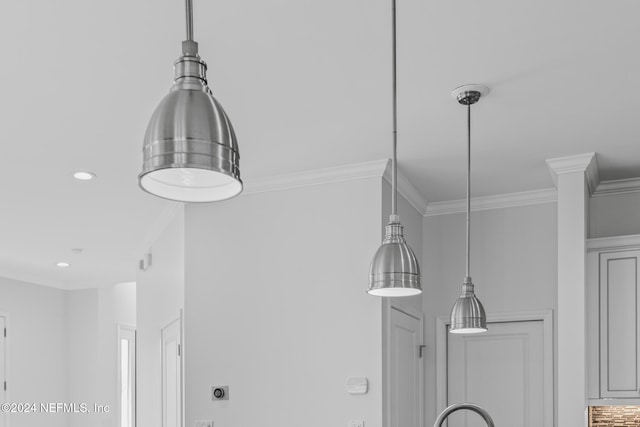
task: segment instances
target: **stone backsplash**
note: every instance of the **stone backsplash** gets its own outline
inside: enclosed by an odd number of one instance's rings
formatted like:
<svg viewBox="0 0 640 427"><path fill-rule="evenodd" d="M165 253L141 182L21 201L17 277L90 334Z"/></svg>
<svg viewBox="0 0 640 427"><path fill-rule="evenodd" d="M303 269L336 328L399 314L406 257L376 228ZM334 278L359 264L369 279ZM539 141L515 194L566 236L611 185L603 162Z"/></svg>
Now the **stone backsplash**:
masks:
<svg viewBox="0 0 640 427"><path fill-rule="evenodd" d="M589 427L621 427L640 426L640 406L593 406L589 408Z"/></svg>

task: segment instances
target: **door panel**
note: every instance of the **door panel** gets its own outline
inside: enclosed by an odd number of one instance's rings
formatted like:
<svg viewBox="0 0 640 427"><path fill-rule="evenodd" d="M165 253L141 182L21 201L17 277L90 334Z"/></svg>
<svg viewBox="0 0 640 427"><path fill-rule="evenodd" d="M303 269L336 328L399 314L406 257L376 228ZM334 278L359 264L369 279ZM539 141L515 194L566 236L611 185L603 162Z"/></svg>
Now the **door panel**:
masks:
<svg viewBox="0 0 640 427"><path fill-rule="evenodd" d="M544 376L544 326L542 321L490 323L488 332L482 334L468 335L447 334L447 356L448 404L463 402L477 403L488 411L497 425L516 427L540 427L545 425L544 395L545 391ZM485 423L477 414L467 411L460 411L449 416L449 427L484 427Z"/></svg>

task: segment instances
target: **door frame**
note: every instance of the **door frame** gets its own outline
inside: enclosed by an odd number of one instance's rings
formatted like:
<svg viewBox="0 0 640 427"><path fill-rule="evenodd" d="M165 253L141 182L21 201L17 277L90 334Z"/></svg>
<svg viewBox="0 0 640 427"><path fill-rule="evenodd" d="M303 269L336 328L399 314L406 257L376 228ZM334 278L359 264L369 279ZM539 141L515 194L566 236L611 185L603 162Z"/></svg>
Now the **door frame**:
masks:
<svg viewBox="0 0 640 427"><path fill-rule="evenodd" d="M389 386L391 378L391 310L395 310L419 321L419 329L420 345L424 345L425 341L424 336L424 315L422 311L410 305L404 304L400 301L391 299L384 299L382 306L383 342L383 427L391 427L391 396L389 392ZM418 401L420 405L419 412L419 425L424 426L425 410L425 382L424 365L426 358L423 356L418 364L418 374L420 378L418 396Z"/></svg>
<svg viewBox="0 0 640 427"><path fill-rule="evenodd" d="M544 363L544 403L545 411L544 418L546 426L554 426L555 412L555 374L554 351L554 332L553 327L554 315L553 310L539 310L535 311L508 312L496 313L487 313L487 323L500 323L534 321L543 321ZM436 322L436 413L439 413L447 407L447 398L448 394L447 383L447 358L448 330L451 319L447 316L438 316Z"/></svg>

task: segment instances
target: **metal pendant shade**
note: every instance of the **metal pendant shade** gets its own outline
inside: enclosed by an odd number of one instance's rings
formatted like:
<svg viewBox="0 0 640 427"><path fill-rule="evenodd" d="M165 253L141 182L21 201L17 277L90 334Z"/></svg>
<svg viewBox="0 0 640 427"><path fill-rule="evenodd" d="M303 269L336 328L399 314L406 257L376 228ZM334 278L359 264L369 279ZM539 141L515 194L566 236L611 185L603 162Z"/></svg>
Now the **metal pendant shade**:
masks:
<svg viewBox="0 0 640 427"><path fill-rule="evenodd" d="M369 276L369 285L368 294L385 297L396 297L417 295L421 293L420 274L418 261L415 254L405 241L403 234L403 228L396 214L386 227L386 233L384 241L377 251L371 264Z"/></svg>
<svg viewBox="0 0 640 427"><path fill-rule="evenodd" d="M467 107L467 128L468 132L467 147L467 181L466 226L467 237L466 242L466 276L462 285L462 291L460 296L456 301L451 311L450 320L450 333L466 334L479 333L487 331L486 313L482 304L475 294L470 272L470 207L471 181L470 177L471 163L471 106L480 100L482 95L486 95L489 91L485 86L475 85L467 85L454 90L453 95L459 103Z"/></svg>
<svg viewBox="0 0 640 427"><path fill-rule="evenodd" d="M478 333L487 331L486 316L484 308L479 299L475 296L474 289L474 285L470 282L462 284L462 292L460 296L456 301L451 311L450 322L451 320L450 332L462 334Z"/></svg>
<svg viewBox="0 0 640 427"><path fill-rule="evenodd" d="M207 65L198 54L198 46L192 35L192 11L191 0L187 0L187 39L183 44L183 55L174 63L175 77L173 86L153 113L145 134L143 149L143 167L139 177L139 184L142 189L158 197L185 202L207 202L224 200L234 197L242 191L243 185L240 177L238 145L233 127L226 113L209 89L206 75Z"/></svg>
<svg viewBox="0 0 640 427"><path fill-rule="evenodd" d="M405 240L401 223L397 214L397 104L396 53L396 1L392 0L392 31L393 37L392 41L393 57L392 67L393 97L393 147L392 170L392 211L385 232L385 237L382 244L375 254L370 267L368 293L375 296L386 297L400 297L417 295L422 293L419 265L417 258Z"/></svg>

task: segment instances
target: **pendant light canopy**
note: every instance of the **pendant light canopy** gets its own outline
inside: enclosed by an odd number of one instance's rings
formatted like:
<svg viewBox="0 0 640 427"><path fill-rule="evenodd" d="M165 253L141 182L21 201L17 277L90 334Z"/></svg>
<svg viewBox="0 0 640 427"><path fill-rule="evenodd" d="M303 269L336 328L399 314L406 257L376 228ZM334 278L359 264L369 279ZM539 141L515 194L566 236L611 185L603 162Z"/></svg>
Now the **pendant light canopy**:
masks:
<svg viewBox="0 0 640 427"><path fill-rule="evenodd" d="M187 40L182 43L182 56L174 63L175 75L174 85L153 113L145 134L143 150L143 167L139 177L139 184L142 189L158 197L185 202L210 202L232 198L242 191L243 185L240 178L238 145L232 125L223 108L213 96L208 86L206 75L207 65L198 54L198 44L193 39L193 23L192 0L186 0L187 30Z"/></svg>
<svg viewBox="0 0 640 427"><path fill-rule="evenodd" d="M392 55L393 129L392 187L392 210L386 230L385 237L382 244L377 251L370 266L368 294L376 296L387 297L399 297L417 295L421 293L420 273L417 258L412 250L406 242L403 233L403 227L400 222L397 212L397 91L396 64L397 60L396 49L396 0L392 0Z"/></svg>
<svg viewBox="0 0 640 427"><path fill-rule="evenodd" d="M489 88L479 85L466 85L455 89L452 94L459 103L467 107L467 129L468 133L467 144L467 170L466 231L467 235L466 244L466 275L462 287L462 292L460 296L456 301L451 311L451 319L450 332L455 333L464 334L479 333L487 331L486 318L485 311L481 303L474 293L474 285L470 276L470 189L471 183L470 176L471 154L471 105L475 104L484 95L489 94Z"/></svg>

